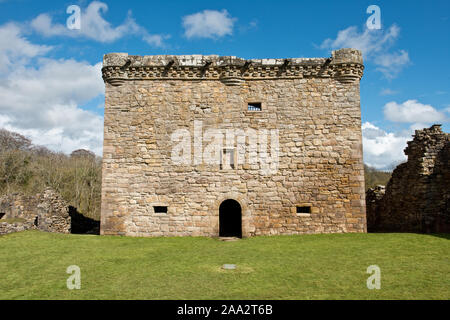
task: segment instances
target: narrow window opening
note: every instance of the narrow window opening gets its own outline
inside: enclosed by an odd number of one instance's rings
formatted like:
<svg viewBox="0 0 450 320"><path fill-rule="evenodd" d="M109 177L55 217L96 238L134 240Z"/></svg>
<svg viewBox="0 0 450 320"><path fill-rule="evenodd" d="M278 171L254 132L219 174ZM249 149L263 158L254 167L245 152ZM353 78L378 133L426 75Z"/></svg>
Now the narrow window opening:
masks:
<svg viewBox="0 0 450 320"><path fill-rule="evenodd" d="M6 213L0 213L0 219L2 219L5 214Z"/></svg>
<svg viewBox="0 0 450 320"><path fill-rule="evenodd" d="M167 213L168 209L168 207L166 206L154 206L154 212L157 213Z"/></svg>
<svg viewBox="0 0 450 320"><path fill-rule="evenodd" d="M262 109L262 103L260 102L250 102L252 103L248 103L248 111L261 111Z"/></svg>
<svg viewBox="0 0 450 320"><path fill-rule="evenodd" d="M309 206L297 206L297 214L310 214L311 212L311 207Z"/></svg>
<svg viewBox="0 0 450 320"><path fill-rule="evenodd" d="M233 148L223 148L222 151L220 159L220 169L235 169L235 149Z"/></svg>

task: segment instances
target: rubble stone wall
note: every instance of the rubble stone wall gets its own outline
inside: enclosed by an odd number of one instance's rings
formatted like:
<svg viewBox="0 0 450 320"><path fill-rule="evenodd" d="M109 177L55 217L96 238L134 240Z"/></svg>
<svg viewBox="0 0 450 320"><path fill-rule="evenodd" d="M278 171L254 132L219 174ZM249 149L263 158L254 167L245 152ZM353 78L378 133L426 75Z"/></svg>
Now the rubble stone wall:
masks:
<svg viewBox="0 0 450 320"><path fill-rule="evenodd" d="M450 134L443 132L440 125L435 125L422 130L416 130L413 141L409 141L405 153L408 157L408 161L399 165L393 172L392 176L385 189L381 187L374 189L369 189L366 196L367 206L367 225L368 231L397 231L420 232L450 232Z"/></svg>
<svg viewBox="0 0 450 320"><path fill-rule="evenodd" d="M56 193L52 189L47 189L43 194L39 194L35 196L28 196L20 194L12 194L4 196L0 198L0 213L5 213L0 220L0 234L3 234L31 229L36 229L49 232L66 233L70 233L71 227L71 220L66 202Z"/></svg>

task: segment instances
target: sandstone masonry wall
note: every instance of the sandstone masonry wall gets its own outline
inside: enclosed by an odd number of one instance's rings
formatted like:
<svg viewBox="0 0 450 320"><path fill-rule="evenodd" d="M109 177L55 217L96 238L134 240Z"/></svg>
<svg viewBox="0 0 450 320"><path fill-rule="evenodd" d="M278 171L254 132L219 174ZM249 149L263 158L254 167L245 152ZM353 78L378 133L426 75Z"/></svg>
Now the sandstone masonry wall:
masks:
<svg viewBox="0 0 450 320"><path fill-rule="evenodd" d="M366 232L366 227L359 84L363 69L361 53L351 48L333 52L332 58L306 59L279 59L245 60L234 57L202 56L129 56L125 54L109 54L104 57L103 74L106 88L102 194L101 234L140 236L219 236L219 206L226 198L238 201L242 208L242 233L244 237L256 235L345 232ZM278 130L279 153L277 170L270 174L261 174L262 164L245 162L232 168L204 162L196 151L209 145L205 140L202 145L193 137L199 133L203 136L211 129L232 130ZM173 163L172 152L178 143L173 140L173 133L184 128L184 137L191 143L190 164L182 165ZM236 148L238 154L248 155L249 138L247 136L242 150L234 143L229 147ZM261 102L261 111L248 111L249 102ZM297 213L297 206L311 206L311 213ZM167 213L155 213L154 206L167 206ZM264 142L258 140L258 147L263 148Z"/></svg>

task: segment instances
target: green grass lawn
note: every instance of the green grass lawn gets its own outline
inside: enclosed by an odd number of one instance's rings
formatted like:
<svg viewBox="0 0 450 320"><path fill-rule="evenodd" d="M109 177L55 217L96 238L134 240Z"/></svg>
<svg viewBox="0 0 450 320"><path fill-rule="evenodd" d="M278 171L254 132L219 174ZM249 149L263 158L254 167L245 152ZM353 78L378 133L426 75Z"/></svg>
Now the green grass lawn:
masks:
<svg viewBox="0 0 450 320"><path fill-rule="evenodd" d="M209 238L137 238L102 236L52 234L36 231L28 231L0 237L0 299L450 299L450 235L390 234L339 234L256 237L232 242L225 242ZM68 290L66 286L67 275L66 268L70 265L78 265L81 269L81 290ZM366 281L369 276L366 272L368 265L378 265L381 270L381 290L367 290ZM237 270L222 270L221 266L226 263L237 264Z"/></svg>

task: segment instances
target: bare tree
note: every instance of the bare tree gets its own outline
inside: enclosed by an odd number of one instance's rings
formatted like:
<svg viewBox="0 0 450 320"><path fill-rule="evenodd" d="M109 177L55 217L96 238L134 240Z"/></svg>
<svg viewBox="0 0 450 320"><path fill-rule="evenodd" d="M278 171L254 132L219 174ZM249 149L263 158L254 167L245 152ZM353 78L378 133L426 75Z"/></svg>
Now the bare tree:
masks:
<svg viewBox="0 0 450 320"><path fill-rule="evenodd" d="M3 129L0 129L0 152L4 151L13 150L28 150L30 149L32 145L31 140L20 134Z"/></svg>

